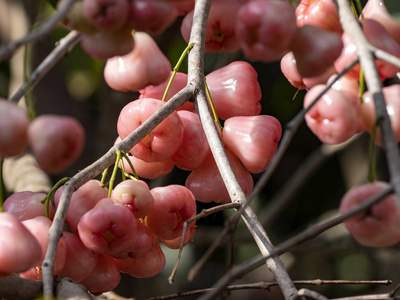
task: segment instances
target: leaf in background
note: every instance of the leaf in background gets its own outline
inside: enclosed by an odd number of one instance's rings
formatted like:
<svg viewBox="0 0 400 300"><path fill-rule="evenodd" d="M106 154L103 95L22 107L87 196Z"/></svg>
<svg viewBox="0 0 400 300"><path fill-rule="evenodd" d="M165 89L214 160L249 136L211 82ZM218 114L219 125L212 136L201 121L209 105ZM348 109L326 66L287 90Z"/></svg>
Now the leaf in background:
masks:
<svg viewBox="0 0 400 300"><path fill-rule="evenodd" d="M47 0L47 1L52 7L56 9L57 5L59 0Z"/></svg>
<svg viewBox="0 0 400 300"><path fill-rule="evenodd" d="M400 1L398 0L384 0L384 3L388 11L392 16L392 17L396 19L396 21L400 23Z"/></svg>

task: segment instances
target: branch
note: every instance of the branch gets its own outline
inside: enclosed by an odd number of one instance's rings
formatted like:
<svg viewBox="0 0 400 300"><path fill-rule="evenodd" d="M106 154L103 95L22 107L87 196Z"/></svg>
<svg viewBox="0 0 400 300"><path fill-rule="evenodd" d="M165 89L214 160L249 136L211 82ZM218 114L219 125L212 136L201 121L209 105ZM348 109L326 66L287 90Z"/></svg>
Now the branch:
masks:
<svg viewBox="0 0 400 300"><path fill-rule="evenodd" d="M72 49L80 40L80 34L75 31L71 31L67 36L60 40L57 46L41 63L30 76L28 80L23 84L20 87L16 92L8 101L17 102L32 88L38 84L43 77L50 71L59 60L72 50Z"/></svg>
<svg viewBox="0 0 400 300"><path fill-rule="evenodd" d="M397 196L398 201L400 205L400 152L391 126L391 122L387 111L382 89L382 84L375 64L374 57L370 44L365 36L359 23L352 11L348 0L337 0L340 20L344 31L348 34L350 38L356 46L359 59L365 75L365 79L369 90L374 100L376 115L382 134L382 140L386 153L387 163L391 177L391 182Z"/></svg>
<svg viewBox="0 0 400 300"><path fill-rule="evenodd" d="M43 37L48 35L53 28L63 19L70 9L76 0L65 0L59 7L56 13L50 18L45 22L36 30L17 41L9 43L0 47L0 61L7 59L20 47L28 43L34 42Z"/></svg>

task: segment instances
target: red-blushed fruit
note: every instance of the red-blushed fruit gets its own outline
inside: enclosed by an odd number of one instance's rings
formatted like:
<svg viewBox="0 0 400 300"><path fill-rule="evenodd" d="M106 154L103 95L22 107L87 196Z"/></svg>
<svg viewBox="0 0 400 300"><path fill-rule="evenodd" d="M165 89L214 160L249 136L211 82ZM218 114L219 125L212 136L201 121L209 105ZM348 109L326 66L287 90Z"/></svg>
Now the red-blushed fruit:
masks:
<svg viewBox="0 0 400 300"><path fill-rule="evenodd" d="M158 242L157 238L154 238L154 248L149 252L142 256L138 258L130 258L121 260L117 259L114 260L117 267L119 271L125 273L129 274L134 277L139 278L148 278L153 277L158 274L163 270L166 261L165 256Z"/></svg>
<svg viewBox="0 0 400 300"><path fill-rule="evenodd" d="M170 75L169 78L163 82L157 85L149 85L139 91L140 95L139 99L146 98L153 98L157 99L162 100L164 94L170 79ZM171 85L170 86L168 92L166 96L165 101L167 101L173 97L177 93L183 89L187 84L187 80L188 78L187 74L178 72L175 75ZM189 101L177 109L177 111L182 110L187 110L191 111L194 110L194 103ZM172 70L169 74L172 75Z"/></svg>
<svg viewBox="0 0 400 300"><path fill-rule="evenodd" d="M14 103L9 102L5 99L0 98L0 155L4 157L8 157L15 156L22 154L25 150L28 144L27 132L29 124L29 119L26 110L18 106Z"/></svg>
<svg viewBox="0 0 400 300"><path fill-rule="evenodd" d="M93 251L101 254L112 255L125 251L134 237L134 227L137 223L135 217L128 208L122 205L114 204L113 200L109 198L106 198L99 201L96 206L83 215L78 224L78 233L84 245Z"/></svg>
<svg viewBox="0 0 400 300"><path fill-rule="evenodd" d="M63 233L63 237L66 243L67 251L66 259L64 267L58 275L70 278L79 283L91 274L97 263L100 256L84 246L78 235L65 231Z"/></svg>
<svg viewBox="0 0 400 300"><path fill-rule="evenodd" d="M75 1L68 12L66 16L61 20L62 24L69 28L80 32L86 34L95 34L98 30L96 27L89 23L87 19L84 16L83 1ZM59 0L57 6L58 10L68 0Z"/></svg>
<svg viewBox="0 0 400 300"><path fill-rule="evenodd" d="M365 36L372 45L389 53L397 57L400 57L400 45L395 41L381 24L372 19L364 19L360 20ZM338 72L342 71L349 63L353 61L357 54L357 50L354 44L346 33L343 33L342 38L344 46L340 56L338 58L334 63L335 67ZM381 80L394 77L400 68L376 58L375 63L379 73ZM357 63L346 75L354 79L359 80L360 67Z"/></svg>
<svg viewBox="0 0 400 300"><path fill-rule="evenodd" d="M222 134L222 140L224 144L232 153L238 157L246 169L252 173L258 173L262 172L267 168L276 152L282 132L282 128L279 121L275 117L266 115L259 115L257 116L240 116L227 119L224 124L224 128Z"/></svg>
<svg viewBox="0 0 400 300"><path fill-rule="evenodd" d="M298 29L292 41L291 47L295 58L299 74L304 77L314 77L323 74L334 62L340 55L343 47L342 39L339 35L312 25L304 25Z"/></svg>
<svg viewBox="0 0 400 300"><path fill-rule="evenodd" d="M321 84L325 84L330 77L337 73L333 65L327 68L325 72L320 75L312 77L302 77L299 73L297 69L297 65L296 60L294 57L293 52L290 52L283 56L280 62L281 70L284 75L289 82L295 87L299 89L309 89L316 85Z"/></svg>
<svg viewBox="0 0 400 300"><path fill-rule="evenodd" d="M177 112L173 112L155 128L141 141L133 147L130 151L134 156L147 162L164 161L170 158L178 150L183 138L183 127L182 122ZM145 98L129 102L121 111L118 120L117 126L118 134L122 140L126 137L154 114L160 108L166 103L159 100L151 98Z"/></svg>
<svg viewBox="0 0 400 300"><path fill-rule="evenodd" d="M160 239L161 242L167 247L171 249L180 249L180 248L182 244L182 238L183 232L182 235L179 237L175 239L170 240ZM196 228L195 226L190 226L188 225L186 229L185 240L183 246L184 246L192 240L195 234Z"/></svg>
<svg viewBox="0 0 400 300"><path fill-rule="evenodd" d="M122 56L127 54L132 51L134 46L134 42L131 35L131 28L127 28L123 30L113 31L98 31L94 33L90 34L82 34L81 45L84 50L92 57L99 60L105 60L112 57L117 56Z"/></svg>
<svg viewBox="0 0 400 300"><path fill-rule="evenodd" d="M182 235L183 226L185 221L195 216L196 214L196 204L194 196L190 190L183 186L179 185L171 185L163 187L157 187L150 190L154 198L154 206L152 211L145 217L145 223L148 227L158 238L167 240L176 239ZM188 226L193 228L195 226L195 222L191 222ZM190 229L187 233L190 234Z"/></svg>
<svg viewBox="0 0 400 300"><path fill-rule="evenodd" d="M129 4L128 0L83 0L83 5L82 7L84 16L88 22L100 30L118 30L124 27L128 19L129 13Z"/></svg>
<svg viewBox="0 0 400 300"><path fill-rule="evenodd" d="M161 51L156 43L150 35L144 32L136 32L133 36L135 46L131 52L123 56L116 56L108 59L104 69L104 76L105 80L110 87L116 90L123 91L137 91L144 88L149 85L156 85L165 81L169 76L171 68L171 65L168 59Z"/></svg>
<svg viewBox="0 0 400 300"><path fill-rule="evenodd" d="M208 16L205 40L205 48L206 52L234 52L240 49L240 43L236 36L235 27L238 11L243 4L247 2L247 0L218 0L213 2ZM183 20L181 27L181 33L186 42L188 42L190 37L194 11L189 12Z"/></svg>
<svg viewBox="0 0 400 300"><path fill-rule="evenodd" d="M388 11L383 0L369 0L364 7L362 13L363 18L368 19L372 19L378 22L386 29L393 39L400 43L400 24L392 16Z"/></svg>
<svg viewBox="0 0 400 300"><path fill-rule="evenodd" d="M20 221L31 219L37 216L46 216L46 205L40 202L46 197L46 193L39 193L28 191L23 191L14 193L7 198L3 205L4 212L7 212L12 214Z"/></svg>
<svg viewBox="0 0 400 300"><path fill-rule="evenodd" d="M113 255L111 255L115 258L120 259L133 258L133 259L141 257L152 250L154 247L154 236L150 229L143 223L142 219L136 219L136 223L135 226L132 226L131 229L134 235L134 237L130 242L127 248L120 252Z"/></svg>
<svg viewBox="0 0 400 300"><path fill-rule="evenodd" d="M385 247L394 245L400 242L400 219L396 196L392 194L386 197L365 211L361 212L350 218L345 220L344 223L351 235L362 245L373 247ZM339 211L343 214L377 194L388 188L389 184L385 182L374 182L356 186L350 189L342 198Z"/></svg>
<svg viewBox="0 0 400 300"><path fill-rule="evenodd" d="M206 203L210 202L223 203L227 203L231 202L228 192L225 186L214 159L212 155L209 155L200 167L190 173L186 180L185 185L189 190L191 190L197 200ZM230 162L241 187L247 196L253 188L254 183L251 175L245 168L238 159L229 149L225 149Z"/></svg>
<svg viewBox="0 0 400 300"><path fill-rule="evenodd" d="M360 102L357 96L352 93L344 91L340 91L333 89L329 89L318 101L305 116L305 119L308 126L312 131L323 143L330 144L338 144L346 141L359 131L359 123L358 119L360 114ZM309 90L304 99L304 108L308 107L325 87L325 85L317 85Z"/></svg>
<svg viewBox="0 0 400 300"><path fill-rule="evenodd" d="M119 204L124 205L129 208L136 218L142 218L146 216L152 209L154 204L154 200L152 195L149 190L149 188L145 182L140 180L125 180L120 183L113 189L111 197L115 203Z"/></svg>
<svg viewBox="0 0 400 300"><path fill-rule="evenodd" d="M32 219L22 221L22 223L31 233L35 238L39 244L41 248L42 257L40 262L36 264L36 266L24 272L19 273L21 277L33 280L42 280L42 271L41 266L45 257L49 242L49 231L52 221L44 216L39 216ZM58 275L64 267L65 265L67 249L65 241L63 237L61 237L58 244L56 254L53 274Z"/></svg>
<svg viewBox="0 0 400 300"><path fill-rule="evenodd" d="M178 15L184 16L194 9L195 1L193 0L169 0L169 1L178 11Z"/></svg>
<svg viewBox="0 0 400 300"><path fill-rule="evenodd" d="M111 256L98 254L99 258L97 263L91 274L79 283L86 287L90 293L97 296L102 294L102 293L110 291L117 287L120 281L121 277L113 258Z"/></svg>
<svg viewBox="0 0 400 300"><path fill-rule="evenodd" d="M400 85L398 84L387 86L388 87L383 87L382 91L385 99L387 113L388 113L391 123L391 125L396 141L400 141L400 121L399 117L400 111ZM363 94L363 100L361 106L361 111L360 116L366 130L370 133L373 131L374 126L376 122L376 114L374 101L371 93L368 91ZM380 128L376 126L375 138L374 142L378 145L382 146L382 140Z"/></svg>
<svg viewBox="0 0 400 300"><path fill-rule="evenodd" d="M198 168L209 154L211 153L204 131L199 118L198 114L191 112L182 110L178 112L183 124L184 131L184 135L183 140L180 146L177 151L172 157L172 159L177 167L184 170L189 170L191 171Z"/></svg>
<svg viewBox="0 0 400 300"><path fill-rule="evenodd" d="M206 80L215 108L218 118L225 120L233 116L256 115L260 114L262 108L260 103L261 97L261 89L257 79L258 79L258 75L256 71L249 63L241 61L235 61L224 67L216 70L210 73L206 76Z"/></svg>
<svg viewBox="0 0 400 300"><path fill-rule="evenodd" d="M26 271L39 264L42 256L42 250L35 238L30 232L12 213L0 212L0 270L0 277L8 276L12 274Z"/></svg>
<svg viewBox="0 0 400 300"><path fill-rule="evenodd" d="M171 158L163 161L157 162L146 162L133 156L129 156L129 160L130 160L138 176L142 178L151 179L159 178L167 175L173 170L174 164L173 160ZM126 172L133 174L133 172L130 166L126 160L124 160L124 167Z"/></svg>
<svg viewBox="0 0 400 300"><path fill-rule="evenodd" d="M335 4L333 0L301 0L300 4L296 7L297 25L299 26L303 26L307 24L319 27L326 30L340 34L343 32L341 26L337 9Z"/></svg>
<svg viewBox="0 0 400 300"><path fill-rule="evenodd" d="M237 16L236 29L236 35L241 44L242 50L247 57L253 60L267 62L273 62L278 60L286 53L290 50L290 45L297 29L295 12L291 4L284 1L267 1L257 0L255 1L250 1L242 5Z"/></svg>
<svg viewBox="0 0 400 300"><path fill-rule="evenodd" d="M56 174L64 170L74 162L79 156L83 149L85 141L85 131L83 127L75 118L67 116L49 115L41 115L32 121L28 129L28 139L30 147L40 167L45 171L51 174Z"/></svg>
<svg viewBox="0 0 400 300"><path fill-rule="evenodd" d="M155 35L162 33L166 29L173 23L178 15L178 10L172 4L167 1L151 0L136 0L134 1L130 1L130 7L129 26L135 30L138 31L146 32L150 34Z"/></svg>
<svg viewBox="0 0 400 300"><path fill-rule="evenodd" d="M108 189L102 186L102 183L98 180L92 179L87 182L80 187L73 193L71 197L70 202L66 216L66 222L68 223L69 227L74 233L78 233L78 229L77 229L79 221L83 215L91 209L102 199L107 197L108 193ZM54 196L56 208L58 206L63 189L61 186L56 192Z"/></svg>

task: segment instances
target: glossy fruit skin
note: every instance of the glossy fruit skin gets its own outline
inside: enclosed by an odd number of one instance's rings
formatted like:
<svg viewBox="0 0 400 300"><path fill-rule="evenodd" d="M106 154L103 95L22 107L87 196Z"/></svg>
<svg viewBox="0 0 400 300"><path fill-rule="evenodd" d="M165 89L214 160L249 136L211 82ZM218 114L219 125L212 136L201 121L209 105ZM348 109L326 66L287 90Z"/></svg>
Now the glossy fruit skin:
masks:
<svg viewBox="0 0 400 300"><path fill-rule="evenodd" d="M178 150L183 138L183 129L182 122L177 112L173 112L155 128L141 141L133 147L130 151L134 156L147 162L158 162L167 160ZM166 103L159 100L151 98L145 98L129 102L121 111L118 121L117 128L120 138L123 139L136 129Z"/></svg>
<svg viewBox="0 0 400 300"><path fill-rule="evenodd" d="M39 164L42 169L50 174L56 174L64 170L74 162L80 155L82 153L85 141L85 131L82 125L75 118L67 116L49 115L41 115L32 121L28 129L28 138L30 147Z"/></svg>
<svg viewBox="0 0 400 300"><path fill-rule="evenodd" d="M387 247L397 244L400 240L400 217L398 213L398 208L396 196L392 194L386 197L371 207L369 210L361 212L343 222L350 233L360 244L371 247ZM389 184L385 182L375 182L354 187L347 192L342 198L339 211L344 213L389 187Z"/></svg>
<svg viewBox="0 0 400 300"><path fill-rule="evenodd" d="M108 59L104 69L104 77L108 85L113 89L120 91L138 91L149 85L156 85L165 81L169 76L171 68L171 65L167 57L163 54L154 40L149 34L142 32L136 32L131 39L133 38L135 46L131 52L123 56L116 56Z"/></svg>
<svg viewBox="0 0 400 300"><path fill-rule="evenodd" d="M23 192L18 192L11 195L7 198L3 205L3 210L14 215L19 221L22 221L33 218L37 216L46 216L46 205L40 202L46 197L46 193L37 193L29 191L21 191Z"/></svg>
<svg viewBox="0 0 400 300"><path fill-rule="evenodd" d="M180 185L171 185L163 187L157 187L150 190L154 198L154 206L152 211L146 216L145 223L154 234L161 239L171 240L180 237L182 233L184 222L196 215L196 205L195 198L191 191L185 187ZM193 228L195 226L195 222L191 222L188 226Z"/></svg>
<svg viewBox="0 0 400 300"><path fill-rule="evenodd" d="M129 15L129 4L127 0L83 0L83 14L87 21L94 26L100 30L118 30L125 26L127 20Z"/></svg>
<svg viewBox="0 0 400 300"><path fill-rule="evenodd" d="M261 97L261 88L258 81L258 75L256 71L249 63L241 61L235 61L224 67L216 70L210 73L206 76L207 83L215 108L218 118L225 120L234 116L241 116L256 115L260 114L262 107L260 103Z"/></svg>
<svg viewBox="0 0 400 300"><path fill-rule="evenodd" d="M16 156L22 154L25 150L28 144L27 130L30 122L26 111L22 108L13 103L9 102L5 99L0 98L0 155L4 157L9 157Z"/></svg>
<svg viewBox="0 0 400 300"><path fill-rule="evenodd" d="M39 264L42 256L42 250L38 242L28 229L11 213L1 212L0 215L0 232L1 230L0 239L0 278L11 275L13 273L24 272Z"/></svg>
<svg viewBox="0 0 400 300"><path fill-rule="evenodd" d="M233 117L225 120L222 138L223 144L233 152L240 160L246 169L251 173L259 173L265 170L268 166L276 152L282 132L282 128L279 122L275 117L264 115L257 116L251 116Z"/></svg>
<svg viewBox="0 0 400 300"><path fill-rule="evenodd" d="M39 216L32 219L22 221L22 224L28 229L38 242L41 248L42 257L39 263L34 267L24 272L20 273L21 277L33 280L42 280L42 272L41 267L48 247L49 241L49 229L52 224L51 220L43 216ZM58 275L64 267L66 259L66 255L67 249L65 241L61 236L57 248L54 269L53 275Z"/></svg>
<svg viewBox="0 0 400 300"><path fill-rule="evenodd" d="M242 50L247 57L253 60L267 62L271 62L279 60L283 55L289 51L292 40L297 30L296 19L295 13L292 5L287 2L281 1L260 1L250 1L241 6L237 17L236 32L238 38L241 43Z"/></svg>
<svg viewBox="0 0 400 300"><path fill-rule="evenodd" d="M225 186L214 159L212 155L209 155L198 169L192 171L185 181L185 185L194 195L197 201L207 203L211 202L222 203L227 203L231 202L228 192ZM254 185L253 179L251 175L241 163L237 157L228 149L225 149L230 162L241 187L246 195L250 193Z"/></svg>

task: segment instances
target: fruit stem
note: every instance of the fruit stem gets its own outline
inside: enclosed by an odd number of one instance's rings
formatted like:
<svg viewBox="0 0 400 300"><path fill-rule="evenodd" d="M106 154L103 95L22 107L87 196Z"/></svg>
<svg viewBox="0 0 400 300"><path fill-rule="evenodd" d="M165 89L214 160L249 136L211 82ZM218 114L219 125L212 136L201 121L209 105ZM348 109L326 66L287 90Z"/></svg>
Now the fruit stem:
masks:
<svg viewBox="0 0 400 300"><path fill-rule="evenodd" d="M139 180L139 176L138 176L132 163L128 156L125 152L120 153L122 154L123 158L125 158L131 168L133 175L135 180ZM123 161L121 159L121 168L125 174L126 176L127 172L125 172ZM130 174L128 177L132 178L131 177Z"/></svg>
<svg viewBox="0 0 400 300"><path fill-rule="evenodd" d="M363 103L363 99L362 96L365 90L365 84L364 75L364 71L362 67L363 66L360 66L359 83L359 89L358 96L361 102L361 104Z"/></svg>
<svg viewBox="0 0 400 300"><path fill-rule="evenodd" d="M106 184L104 183L107 175L108 173L108 168L107 168L103 170L105 171L102 172L102 176L101 181L102 185Z"/></svg>
<svg viewBox="0 0 400 300"><path fill-rule="evenodd" d="M204 79L205 87L207 95L211 108L214 118L215 121L218 125L222 132L223 129L223 126L221 124L216 112L214 104L212 100L211 94L208 87L205 76Z"/></svg>
<svg viewBox="0 0 400 300"><path fill-rule="evenodd" d="M111 196L112 191L116 175L118 168L119 163L121 160L121 152L122 151L118 150L116 152L117 158L116 156L116 161L114 165L114 167L109 183L108 198L112 197Z"/></svg>
<svg viewBox="0 0 400 300"><path fill-rule="evenodd" d="M52 197L60 186L64 184L65 182L69 180L69 177L64 177L55 184L51 189L46 196L41 202L41 203L46 204L46 217L49 218L50 218L50 204ZM54 207L54 211L56 210L55 207L54 203L53 202Z"/></svg>
<svg viewBox="0 0 400 300"><path fill-rule="evenodd" d="M181 65L184 59L187 55L188 53L193 47L192 45L188 45L184 50L179 59L176 65L173 69L173 72L171 76L165 91L163 97L162 96L162 101L165 101L167 95L173 80Z"/></svg>
<svg viewBox="0 0 400 300"><path fill-rule="evenodd" d="M3 164L4 160L2 156L0 156L0 212L3 212L3 204L5 200L5 192L3 176Z"/></svg>

